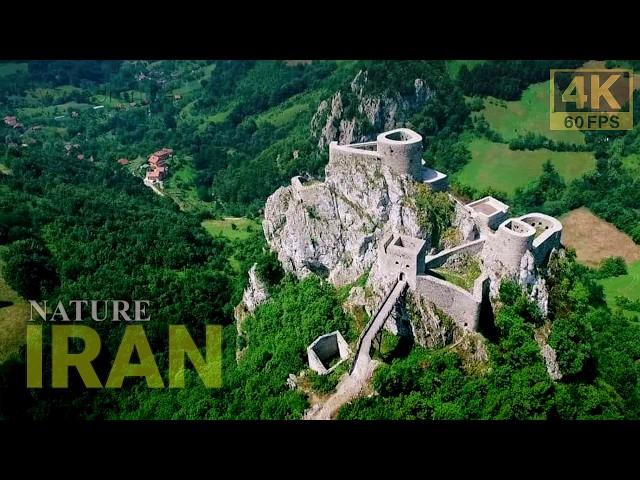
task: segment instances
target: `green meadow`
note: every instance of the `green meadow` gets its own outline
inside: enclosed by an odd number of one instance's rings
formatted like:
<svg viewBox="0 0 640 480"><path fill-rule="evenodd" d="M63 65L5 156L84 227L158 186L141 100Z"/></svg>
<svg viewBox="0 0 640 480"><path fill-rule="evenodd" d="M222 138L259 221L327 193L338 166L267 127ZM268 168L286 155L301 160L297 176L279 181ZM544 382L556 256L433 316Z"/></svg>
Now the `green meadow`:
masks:
<svg viewBox="0 0 640 480"><path fill-rule="evenodd" d="M206 220L202 222L203 227L213 236L217 236L220 235L231 240L248 238L252 233L261 229L259 222L243 217L225 217L227 218L216 220Z"/></svg>
<svg viewBox="0 0 640 480"><path fill-rule="evenodd" d="M632 300L640 300L640 261L638 261L628 265L628 274L621 276L608 278L598 281L603 286L607 299L608 304L611 306L615 306L615 297L620 296L626 297Z"/></svg>
<svg viewBox="0 0 640 480"><path fill-rule="evenodd" d="M484 99L484 108L481 112L493 130L501 134L505 140L509 141L519 135L523 135L529 132L540 134L553 140L576 144L585 144L584 136L581 132L573 131L553 131L549 129L549 113L550 83L548 81L532 85L524 91L520 100L516 101L506 101L488 97Z"/></svg>
<svg viewBox="0 0 640 480"><path fill-rule="evenodd" d="M461 182L481 189L490 187L506 193L512 195L518 187L524 187L532 181L539 177L543 170L543 164L549 159L564 179L568 181L575 179L595 168L595 159L593 154L589 152L555 152L545 149L541 149L533 151L513 151L505 144L495 143L483 138L473 138L468 146L473 159L458 173L453 176Z"/></svg>

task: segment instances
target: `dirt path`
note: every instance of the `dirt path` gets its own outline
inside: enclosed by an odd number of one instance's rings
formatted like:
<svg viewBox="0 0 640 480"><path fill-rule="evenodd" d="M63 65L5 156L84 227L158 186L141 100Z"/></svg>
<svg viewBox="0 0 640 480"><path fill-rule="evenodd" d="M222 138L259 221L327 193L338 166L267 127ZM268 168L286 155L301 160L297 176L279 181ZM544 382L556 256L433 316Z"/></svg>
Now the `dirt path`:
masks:
<svg viewBox="0 0 640 480"><path fill-rule="evenodd" d="M304 420L329 420L335 417L341 406L357 397L371 392L369 380L380 363L370 358L370 352L373 340L384 325L398 299L406 287L406 281L398 281L392 290L383 302L375 316L367 327L360 341L356 356L351 374L346 374L341 377L335 393L323 402L313 405L304 416Z"/></svg>
<svg viewBox="0 0 640 480"><path fill-rule="evenodd" d="M334 419L338 412L343 405L360 396L372 393L368 381L379 364L379 362L374 360L370 360L364 369L355 370L352 375L345 374L341 379L334 394L329 397L324 403L316 404L311 407L303 417L304 420L329 420Z"/></svg>

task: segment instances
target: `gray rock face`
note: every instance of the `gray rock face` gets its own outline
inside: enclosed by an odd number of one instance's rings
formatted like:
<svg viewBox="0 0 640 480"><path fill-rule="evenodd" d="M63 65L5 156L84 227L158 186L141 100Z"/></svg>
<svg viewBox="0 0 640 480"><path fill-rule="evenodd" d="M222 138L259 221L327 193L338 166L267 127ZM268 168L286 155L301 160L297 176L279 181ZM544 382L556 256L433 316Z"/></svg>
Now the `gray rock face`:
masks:
<svg viewBox="0 0 640 480"><path fill-rule="evenodd" d="M521 261L519 277L519 283L530 291L529 295L530 299L536 303L545 318L548 313L548 301L549 297L545 279L541 273L536 269L534 258L530 251L527 251Z"/></svg>
<svg viewBox="0 0 640 480"><path fill-rule="evenodd" d="M405 306L413 338L416 343L427 348L441 348L453 341L456 331L455 323L444 316L437 313L432 304L423 300L421 297L409 294Z"/></svg>
<svg viewBox="0 0 640 480"><path fill-rule="evenodd" d="M563 376L556 358L556 352L548 343L548 338L551 332L551 323L547 321L535 331L534 337L540 348L540 352L542 356L548 373L550 378L555 381L561 380Z"/></svg>
<svg viewBox="0 0 640 480"><path fill-rule="evenodd" d="M547 368L548 373L551 379L557 381L562 379L562 374L556 359L556 353L554 349L549 345L545 344L542 348L541 352Z"/></svg>
<svg viewBox="0 0 640 480"><path fill-rule="evenodd" d="M243 293L242 301L235 307L234 312L238 334L242 335L241 328L242 324L247 317L253 313L258 306L268 300L269 296L268 289L264 283L258 276L256 272L256 264L254 264L248 272L249 278L249 282Z"/></svg>
<svg viewBox="0 0 640 480"><path fill-rule="evenodd" d="M362 133L365 128L377 131L391 130L407 121L410 117L427 103L436 93L420 78L414 80L414 94L403 97L399 92L388 91L382 94L368 94L368 72L360 70L350 84L350 90L345 93L338 91L328 100L323 100L319 106L311 121L311 132L318 140L319 149L325 148L332 141L337 140L340 144L364 141L369 139L367 135ZM355 102L358 114L345 117L345 94L350 96L350 102Z"/></svg>
<svg viewBox="0 0 640 480"><path fill-rule="evenodd" d="M277 254L283 268L301 278L313 272L327 278L335 285L343 285L353 282L371 267L377 256L378 243L389 230L417 237L429 237L419 228L415 207L409 199L413 196L414 184L408 177L396 175L383 164L355 158L348 161L336 161L326 166L326 182L307 182L303 187L281 187L267 199L264 214L263 229L267 242Z"/></svg>
<svg viewBox="0 0 640 480"><path fill-rule="evenodd" d="M453 226L457 228L460 236L460 243L462 243L474 240L479 237L479 231L472 216L468 210L463 207L460 203L456 202L455 205L455 212L453 222L452 221Z"/></svg>

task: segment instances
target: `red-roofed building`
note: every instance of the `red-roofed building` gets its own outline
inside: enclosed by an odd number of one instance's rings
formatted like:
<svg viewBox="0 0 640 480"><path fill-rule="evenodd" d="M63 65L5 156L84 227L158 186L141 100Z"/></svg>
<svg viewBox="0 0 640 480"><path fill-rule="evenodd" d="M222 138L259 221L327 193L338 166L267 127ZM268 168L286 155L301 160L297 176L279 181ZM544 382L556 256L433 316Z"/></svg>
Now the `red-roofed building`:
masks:
<svg viewBox="0 0 640 480"><path fill-rule="evenodd" d="M154 154L149 158L148 163L153 167L155 167L164 163L164 160L158 156Z"/></svg>
<svg viewBox="0 0 640 480"><path fill-rule="evenodd" d="M129 162L129 160L125 158L122 158L117 160L117 162L121 165L127 165Z"/></svg>
<svg viewBox="0 0 640 480"><path fill-rule="evenodd" d="M17 117L13 116L5 116L3 120L4 120L4 123L12 127L14 127L17 123Z"/></svg>
<svg viewBox="0 0 640 480"><path fill-rule="evenodd" d="M160 150L153 153L152 156L158 157L161 160L165 160L170 156L172 155L173 151L172 149L164 148Z"/></svg>
<svg viewBox="0 0 640 480"><path fill-rule="evenodd" d="M145 185L151 186L157 182L161 182L166 176L168 169L164 161L173 154L173 150L168 148L163 148L155 152L148 159L149 168L147 171L144 181Z"/></svg>
<svg viewBox="0 0 640 480"><path fill-rule="evenodd" d="M78 154L77 157L78 160L84 160L84 158L85 158L83 154Z"/></svg>

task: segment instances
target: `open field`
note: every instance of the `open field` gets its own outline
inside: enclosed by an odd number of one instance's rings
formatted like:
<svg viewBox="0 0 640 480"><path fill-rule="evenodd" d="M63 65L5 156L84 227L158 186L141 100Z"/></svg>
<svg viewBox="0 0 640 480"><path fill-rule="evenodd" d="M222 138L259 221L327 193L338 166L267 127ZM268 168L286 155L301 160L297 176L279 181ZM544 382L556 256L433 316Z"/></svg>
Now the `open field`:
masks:
<svg viewBox="0 0 640 480"><path fill-rule="evenodd" d="M192 156L187 156L175 155L168 161L169 170L168 177L164 182L164 187L163 191L184 211L190 211L208 205L199 198L193 182L196 176L196 172L192 164Z"/></svg>
<svg viewBox="0 0 640 480"><path fill-rule="evenodd" d="M109 96L102 93L95 94L91 97L91 101L98 105L103 105L109 108L115 108L119 104L131 108L129 105L130 102L137 102L139 106L146 98L146 94L143 92L135 90L130 90L124 93L128 94L126 99L115 95Z"/></svg>
<svg viewBox="0 0 640 480"><path fill-rule="evenodd" d="M243 217L227 217L220 220L207 220L202 222L203 227L213 236L221 235L231 240L248 238L252 232L261 230L261 225L256 221Z"/></svg>
<svg viewBox="0 0 640 480"><path fill-rule="evenodd" d="M593 267L597 266L603 258L614 256L622 256L629 265L640 260L640 247L627 235L619 230L613 225L599 218L586 208L582 207L574 210L560 218L563 225L562 241L567 246L574 248L577 254L577 258L580 262ZM640 284L636 285L640 288Z"/></svg>
<svg viewBox="0 0 640 480"><path fill-rule="evenodd" d="M272 108L260 114L255 117L256 124L260 127L267 123L269 123L276 127L280 127L293 121L302 113L311 111L315 111L321 99L322 93L317 91L313 91L295 95L282 104Z"/></svg>
<svg viewBox="0 0 640 480"><path fill-rule="evenodd" d="M25 63L7 62L9 63L0 63L0 77L10 75L18 72L22 72L26 73L28 68L27 64Z"/></svg>
<svg viewBox="0 0 640 480"><path fill-rule="evenodd" d="M601 69L605 69L606 61L598 61L592 60L585 63L582 68ZM640 74L634 72L634 84L633 82L634 91L640 89ZM628 62L624 60L619 60L615 61L621 66L618 68L630 68Z"/></svg>
<svg viewBox="0 0 640 480"><path fill-rule="evenodd" d="M185 95L189 95L194 92L202 88L201 81L204 80L209 80L213 71L215 70L216 66L215 64L208 64L210 65L203 66L199 68L197 78L183 83L177 88L170 93L174 94Z"/></svg>
<svg viewBox="0 0 640 480"><path fill-rule="evenodd" d="M33 118L45 116L50 118L61 115L67 115L72 110L86 110L92 108L93 105L71 101L62 104L43 107L25 107L17 109L17 114L20 119L27 118Z"/></svg>
<svg viewBox="0 0 640 480"><path fill-rule="evenodd" d="M595 159L592 153L586 152L553 152L546 149L541 149L533 151L511 151L506 144L495 143L483 138L474 138L468 146L473 158L456 176L462 183L481 188L491 187L511 195L515 192L516 188L525 186L540 176L545 162L549 159L565 180L572 180L595 168Z"/></svg>
<svg viewBox="0 0 640 480"><path fill-rule="evenodd" d="M277 127L284 125L295 119L297 115L310 109L309 104L299 103L284 109L279 109L279 111L269 111L259 117L256 121L259 127L265 123L269 123Z"/></svg>
<svg viewBox="0 0 640 480"><path fill-rule="evenodd" d="M550 81L530 85L524 92L520 100L516 101L506 101L489 97L483 100L485 107L481 112L493 130L501 134L506 141L510 140L518 136L531 132L543 135L553 140L576 144L585 144L584 135L577 131L553 131L549 129L549 97Z"/></svg>
<svg viewBox="0 0 640 480"><path fill-rule="evenodd" d="M7 357L16 351L25 340L25 327L29 317L29 304L7 285L2 277L2 265L0 265L0 363L4 361Z"/></svg>
<svg viewBox="0 0 640 480"><path fill-rule="evenodd" d="M628 265L628 274L623 276L607 278L599 281L599 282L603 287L607 298L607 302L611 308L615 305L615 297L620 296L625 297L631 300L640 300L640 261L637 261Z"/></svg>

